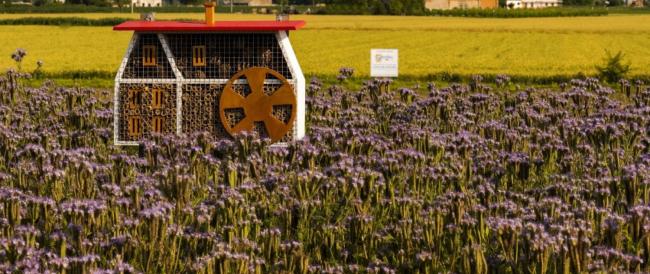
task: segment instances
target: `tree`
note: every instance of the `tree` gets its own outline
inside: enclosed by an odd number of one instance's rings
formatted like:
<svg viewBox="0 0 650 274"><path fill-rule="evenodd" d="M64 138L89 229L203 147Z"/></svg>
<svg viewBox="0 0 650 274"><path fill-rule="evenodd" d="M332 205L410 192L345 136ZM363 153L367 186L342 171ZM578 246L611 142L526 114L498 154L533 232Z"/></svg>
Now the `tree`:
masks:
<svg viewBox="0 0 650 274"><path fill-rule="evenodd" d="M120 9L125 6L129 6L130 2L130 0L112 0L114 1L114 5L115 3Z"/></svg>
<svg viewBox="0 0 650 274"><path fill-rule="evenodd" d="M51 0L33 0L32 3L32 5L37 6L43 6L49 4L53 3L52 2Z"/></svg>
<svg viewBox="0 0 650 274"><path fill-rule="evenodd" d="M626 4L624 0L605 0L608 2L608 6L624 6Z"/></svg>
<svg viewBox="0 0 650 274"><path fill-rule="evenodd" d="M396 15L407 14L423 14L425 9L424 6L424 1L420 0L335 0L331 3L336 6L335 10L339 10L346 11L350 13L361 13L384 14L392 14Z"/></svg>
<svg viewBox="0 0 650 274"><path fill-rule="evenodd" d="M564 0L563 3L564 6L590 6L594 5L594 0Z"/></svg>
<svg viewBox="0 0 650 274"><path fill-rule="evenodd" d="M614 83L619 80L624 78L630 70L631 65L628 63L624 63L624 54L620 51L616 54L612 56L610 52L606 51L605 66L596 66L596 70L597 70L601 78L610 83Z"/></svg>

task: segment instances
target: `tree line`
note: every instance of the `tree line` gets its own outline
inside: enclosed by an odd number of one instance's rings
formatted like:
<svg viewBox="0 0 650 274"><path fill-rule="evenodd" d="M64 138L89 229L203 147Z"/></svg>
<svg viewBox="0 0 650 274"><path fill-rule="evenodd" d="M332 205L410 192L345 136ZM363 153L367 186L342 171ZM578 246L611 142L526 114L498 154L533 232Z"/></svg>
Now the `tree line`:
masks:
<svg viewBox="0 0 650 274"><path fill-rule="evenodd" d="M424 4L425 0L273 0L273 3L287 9L291 6L319 6L313 8L311 12L317 12L329 14L373 14L418 15L427 14ZM65 4L70 5L79 5L105 7L109 7L113 6L124 7L130 5L131 0L65 0ZM614 6L625 5L624 0L563 0L563 6ZM15 2L22 2L31 3L35 6L41 6L53 4L60 4L55 0L0 0L0 4L8 6ZM183 6L186 5L200 5L207 0L163 0L163 5ZM505 6L505 0L499 0L500 6ZM217 0L222 5L226 5L224 0Z"/></svg>

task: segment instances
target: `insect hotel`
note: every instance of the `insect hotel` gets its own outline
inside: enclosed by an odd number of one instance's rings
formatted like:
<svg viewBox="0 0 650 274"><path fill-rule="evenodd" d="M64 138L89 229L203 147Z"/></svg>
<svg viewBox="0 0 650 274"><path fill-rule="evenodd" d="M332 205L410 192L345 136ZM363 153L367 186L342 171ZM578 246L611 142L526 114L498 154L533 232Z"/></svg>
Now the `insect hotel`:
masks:
<svg viewBox="0 0 650 274"><path fill-rule="evenodd" d="M301 139L305 134L305 80L288 36L289 31L299 29L306 24L302 21L214 21L214 3L205 3L205 22L182 22L146 20L138 21L128 21L114 27L118 31L135 31L115 79L114 108L114 137L116 145L136 145L156 134L191 134L197 132L209 132L219 138L228 138L243 131L255 131L263 138L269 138L274 142L284 142Z"/></svg>

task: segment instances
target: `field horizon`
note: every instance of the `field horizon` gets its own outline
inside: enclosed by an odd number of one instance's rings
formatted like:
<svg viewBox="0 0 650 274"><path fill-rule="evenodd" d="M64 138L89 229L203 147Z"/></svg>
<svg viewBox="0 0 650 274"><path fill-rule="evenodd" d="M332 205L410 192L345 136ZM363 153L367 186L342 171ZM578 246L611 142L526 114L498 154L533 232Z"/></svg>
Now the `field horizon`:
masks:
<svg viewBox="0 0 650 274"><path fill-rule="evenodd" d="M650 30L644 26L650 25L650 15L612 15L600 17L540 18L521 18L513 19L432 17L297 15L290 18L307 22L306 29L291 32L291 40L306 75L336 75L340 67L354 67L361 78L369 74L369 48L398 48L400 52L400 74L413 78L439 74L454 74L461 75L484 74L489 75L506 74L515 77L551 78L560 76L595 75L595 65L602 64L606 49L614 53L622 51L631 65L630 77L644 77L650 74L646 68L650 67L650 35ZM124 54L131 32L115 32L109 27L43 26L0 26L0 54L7 57L17 48L24 48L28 53L22 68L28 71L35 69L37 60L44 60L43 72L65 78L66 74L98 72L107 76L115 72ZM28 17L70 17L105 18L112 17L137 18L138 14L94 13L90 14L0 14L0 19ZM217 20L273 20L272 15L230 14L219 14ZM160 20L180 19L201 19L203 15L198 13L162 13L155 16ZM10 58L0 58L0 69L16 66Z"/></svg>

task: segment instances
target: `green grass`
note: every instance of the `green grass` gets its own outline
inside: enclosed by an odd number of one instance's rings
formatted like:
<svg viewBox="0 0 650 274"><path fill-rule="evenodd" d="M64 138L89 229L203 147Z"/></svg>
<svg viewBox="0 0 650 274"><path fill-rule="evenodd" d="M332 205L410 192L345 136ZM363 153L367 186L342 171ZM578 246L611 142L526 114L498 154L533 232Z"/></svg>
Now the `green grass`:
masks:
<svg viewBox="0 0 650 274"><path fill-rule="evenodd" d="M38 25L61 26L111 26L116 25L129 20L128 18L119 18L115 17L111 18L103 18L95 19L79 17L25 17L23 18L0 19L0 25Z"/></svg>
<svg viewBox="0 0 650 274"><path fill-rule="evenodd" d="M57 86L68 87L89 87L98 88L109 89L113 88L114 84L114 80L109 78L78 79L66 78L40 78L38 79L31 79L24 81L24 85L30 87L39 87L43 85L45 81L50 81L54 82Z"/></svg>
<svg viewBox="0 0 650 274"><path fill-rule="evenodd" d="M623 7L609 7L608 10L610 14L650 14L650 7L637 8Z"/></svg>

